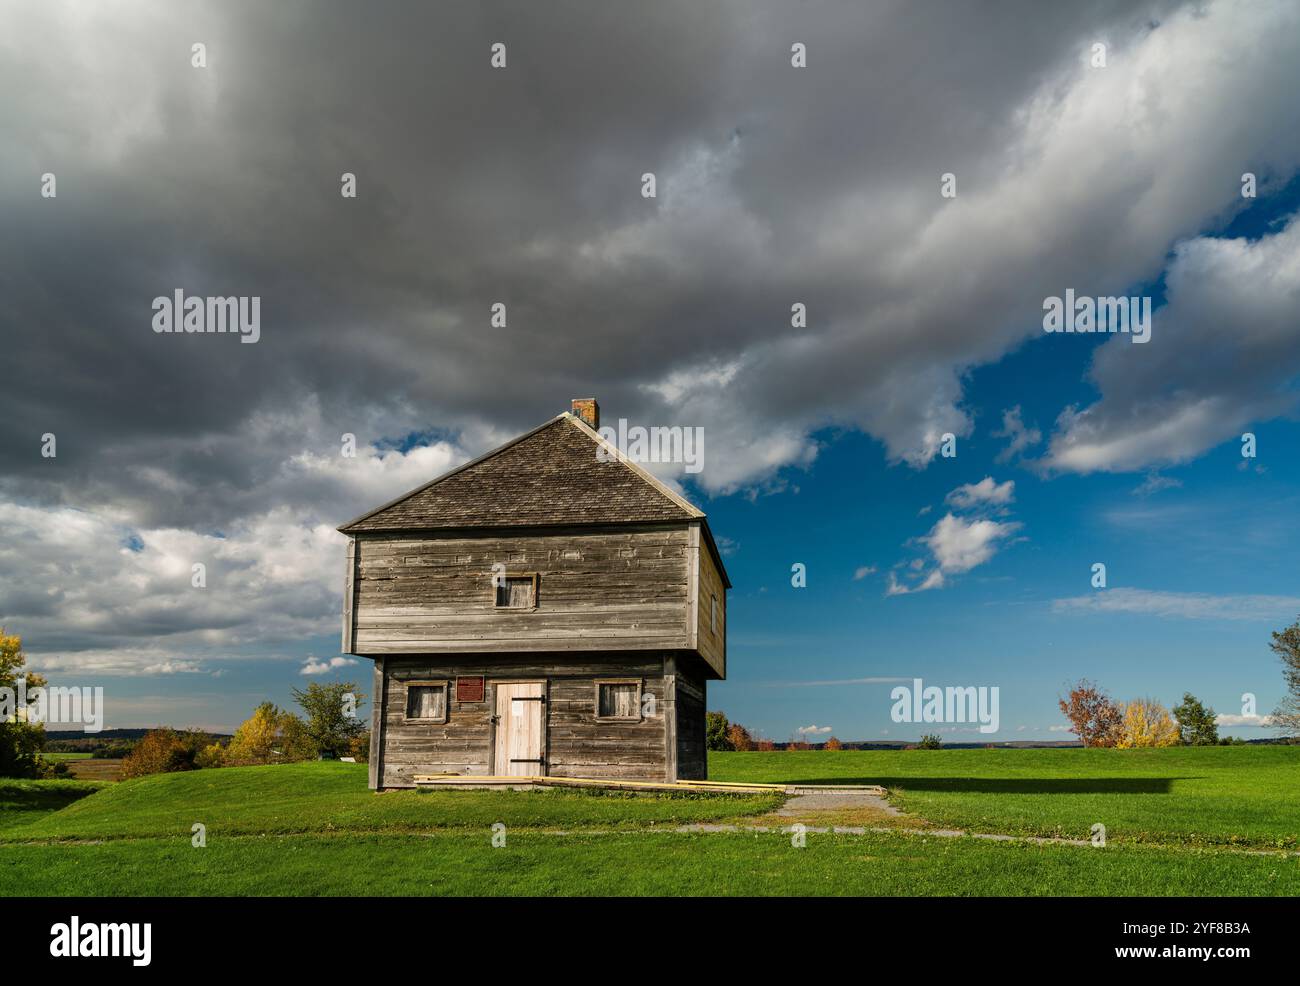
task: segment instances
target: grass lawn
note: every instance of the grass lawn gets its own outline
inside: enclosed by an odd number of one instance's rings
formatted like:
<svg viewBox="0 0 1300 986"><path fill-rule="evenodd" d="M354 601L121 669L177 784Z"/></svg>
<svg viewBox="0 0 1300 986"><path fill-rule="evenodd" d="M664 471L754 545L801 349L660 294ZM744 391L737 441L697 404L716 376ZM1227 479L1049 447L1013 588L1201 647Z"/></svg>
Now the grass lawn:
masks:
<svg viewBox="0 0 1300 986"><path fill-rule="evenodd" d="M723 780L881 784L890 790L894 804L939 826L982 832L1088 838L1093 824L1104 823L1109 841L1298 848L1300 844L1300 746L1241 746L1130 750L1036 749L711 753L710 775Z"/></svg>
<svg viewBox="0 0 1300 986"><path fill-rule="evenodd" d="M205 848L192 848L188 837L113 841L96 844L0 845L0 894L83 895L707 895L1179 895L1294 895L1300 893L1300 865L1294 857L1130 846L1099 849L892 834L857 836L808 835L806 848L795 849L783 833L687 835L649 832L564 836L526 830L508 835L506 847L493 849L487 829L472 834L329 836L317 835L211 838Z"/></svg>
<svg viewBox="0 0 1300 986"><path fill-rule="evenodd" d="M92 758L92 754L85 752L42 752L42 758L51 761L67 761L88 760Z"/></svg>
<svg viewBox="0 0 1300 986"><path fill-rule="evenodd" d="M1109 829L1106 848L941 837L914 830L845 835L810 833L800 849L782 831L687 834L669 830L690 822L784 824L765 816L780 802L778 796L650 795L562 791L366 791L366 766L333 762L202 771L103 784L72 781L0 782L0 895L602 894L907 895L1300 895L1300 856L1271 848L1295 845L1300 822L1300 748L1249 747L1142 751L1032 750L716 754L711 759L712 776L738 780L883 783L916 825L935 824L984 832L1087 837L1094 821ZM491 846L491 825L506 824L506 847ZM206 825L207 846L191 846L193 823Z"/></svg>

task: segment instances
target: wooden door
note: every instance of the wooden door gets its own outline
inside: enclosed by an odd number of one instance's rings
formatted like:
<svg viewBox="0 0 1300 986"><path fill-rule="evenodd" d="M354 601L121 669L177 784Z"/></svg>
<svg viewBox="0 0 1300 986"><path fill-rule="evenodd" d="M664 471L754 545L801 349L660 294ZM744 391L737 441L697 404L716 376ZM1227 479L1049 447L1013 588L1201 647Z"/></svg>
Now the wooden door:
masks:
<svg viewBox="0 0 1300 986"><path fill-rule="evenodd" d="M541 776L546 773L544 759L545 686L543 682L503 683L494 685L496 726L494 773L498 776Z"/></svg>

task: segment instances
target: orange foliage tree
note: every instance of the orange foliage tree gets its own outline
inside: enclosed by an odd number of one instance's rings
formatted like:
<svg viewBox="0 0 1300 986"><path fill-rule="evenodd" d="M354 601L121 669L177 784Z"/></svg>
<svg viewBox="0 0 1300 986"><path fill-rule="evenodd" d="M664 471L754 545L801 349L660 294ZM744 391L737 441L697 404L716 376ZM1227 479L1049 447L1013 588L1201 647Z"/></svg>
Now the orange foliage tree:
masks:
<svg viewBox="0 0 1300 986"><path fill-rule="evenodd" d="M1122 721L1122 711L1107 694L1090 681L1083 679L1074 685L1067 698L1059 700L1059 707L1071 724L1071 731L1077 735L1086 747L1115 747L1121 733Z"/></svg>

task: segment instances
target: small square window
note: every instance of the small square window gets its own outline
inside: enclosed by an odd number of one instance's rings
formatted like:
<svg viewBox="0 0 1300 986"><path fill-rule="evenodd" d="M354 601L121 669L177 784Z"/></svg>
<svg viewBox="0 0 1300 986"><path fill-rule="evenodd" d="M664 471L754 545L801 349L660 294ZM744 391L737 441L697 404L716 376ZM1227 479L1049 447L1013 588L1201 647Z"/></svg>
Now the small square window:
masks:
<svg viewBox="0 0 1300 986"><path fill-rule="evenodd" d="M439 722L447 722L447 682L407 683L406 719Z"/></svg>
<svg viewBox="0 0 1300 986"><path fill-rule="evenodd" d="M597 718L607 720L639 721L641 717L641 680L597 681Z"/></svg>
<svg viewBox="0 0 1300 986"><path fill-rule="evenodd" d="M495 589L495 606L499 608L520 608L524 609L536 607L536 577L531 575L525 576L507 576L497 581Z"/></svg>

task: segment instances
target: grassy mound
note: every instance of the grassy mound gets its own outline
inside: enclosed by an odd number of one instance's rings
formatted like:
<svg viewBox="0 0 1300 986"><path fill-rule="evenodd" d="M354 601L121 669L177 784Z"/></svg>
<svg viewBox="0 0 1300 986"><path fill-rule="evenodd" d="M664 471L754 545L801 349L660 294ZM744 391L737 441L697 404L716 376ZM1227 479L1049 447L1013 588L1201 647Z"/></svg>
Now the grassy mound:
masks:
<svg viewBox="0 0 1300 986"><path fill-rule="evenodd" d="M535 792L468 791L392 791L377 795L367 789L367 766L335 762L314 762L273 766L226 768L156 775L101 787L90 795L30 821L0 827L0 839L15 841L183 836L187 844L194 823L203 823L211 840L214 836L346 832L406 832L439 829L487 829L498 821L510 827L624 826L712 821L767 812L779 802L774 796L680 795L657 796L548 790Z"/></svg>

